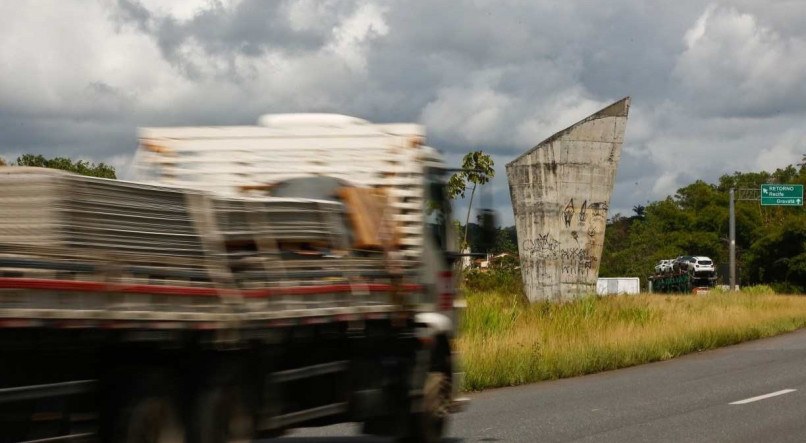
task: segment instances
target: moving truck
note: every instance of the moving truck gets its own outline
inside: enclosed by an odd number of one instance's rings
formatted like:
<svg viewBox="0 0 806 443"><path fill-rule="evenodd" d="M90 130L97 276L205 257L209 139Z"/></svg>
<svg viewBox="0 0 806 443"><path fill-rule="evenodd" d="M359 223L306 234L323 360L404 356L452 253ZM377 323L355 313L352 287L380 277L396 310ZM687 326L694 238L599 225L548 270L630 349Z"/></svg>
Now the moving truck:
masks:
<svg viewBox="0 0 806 443"><path fill-rule="evenodd" d="M228 442L275 436L290 428L359 421L367 433L392 436L402 441L439 441L450 415L464 406L455 394L462 381L452 350L456 327L453 262L457 257L445 184L449 175L437 151L424 144L424 128L413 124L374 124L353 117L325 114L264 115L257 126L156 128L140 129L136 181L98 179L38 168L0 167L0 385L0 441Z"/></svg>

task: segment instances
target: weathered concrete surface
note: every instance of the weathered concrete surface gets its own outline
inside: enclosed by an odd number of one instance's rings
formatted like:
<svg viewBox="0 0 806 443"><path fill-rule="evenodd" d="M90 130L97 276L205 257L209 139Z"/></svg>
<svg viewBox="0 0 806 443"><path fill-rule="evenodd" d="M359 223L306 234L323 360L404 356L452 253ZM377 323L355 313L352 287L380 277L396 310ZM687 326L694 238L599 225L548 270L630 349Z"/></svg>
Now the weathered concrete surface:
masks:
<svg viewBox="0 0 806 443"><path fill-rule="evenodd" d="M608 209L624 137L630 101L628 96L548 138L510 163L506 167L518 236L522 275L526 293L530 301L549 300L568 300L584 294L595 293Z"/></svg>

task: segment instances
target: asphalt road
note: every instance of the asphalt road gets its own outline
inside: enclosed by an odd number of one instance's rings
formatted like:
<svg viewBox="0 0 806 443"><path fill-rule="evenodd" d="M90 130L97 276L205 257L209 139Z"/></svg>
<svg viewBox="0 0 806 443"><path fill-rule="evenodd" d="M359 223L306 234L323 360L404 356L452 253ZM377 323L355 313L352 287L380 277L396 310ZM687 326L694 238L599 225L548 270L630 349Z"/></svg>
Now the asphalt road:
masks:
<svg viewBox="0 0 806 443"><path fill-rule="evenodd" d="M719 442L806 442L806 330L781 336L691 355L672 360L587 376L517 387L491 390L472 395L472 403L467 411L453 416L448 442L557 442L564 441L613 442L676 441ZM384 442L389 440L360 436L355 425L349 424L295 431L287 437L268 441L294 443Z"/></svg>

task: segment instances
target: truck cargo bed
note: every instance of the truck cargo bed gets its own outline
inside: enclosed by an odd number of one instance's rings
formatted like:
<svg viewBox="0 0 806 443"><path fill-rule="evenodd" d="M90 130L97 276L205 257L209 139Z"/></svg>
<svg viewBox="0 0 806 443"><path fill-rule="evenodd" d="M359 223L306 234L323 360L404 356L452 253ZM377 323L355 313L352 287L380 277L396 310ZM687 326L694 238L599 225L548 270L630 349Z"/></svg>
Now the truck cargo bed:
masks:
<svg viewBox="0 0 806 443"><path fill-rule="evenodd" d="M0 325L74 327L78 325L104 327L221 328L266 326L273 322L314 321L385 316L407 312L407 306L422 290L407 267L390 259L390 251L353 249L343 204L331 201L287 198L227 198L190 190L76 176L44 169L9 167L0 169L0 261Z"/></svg>

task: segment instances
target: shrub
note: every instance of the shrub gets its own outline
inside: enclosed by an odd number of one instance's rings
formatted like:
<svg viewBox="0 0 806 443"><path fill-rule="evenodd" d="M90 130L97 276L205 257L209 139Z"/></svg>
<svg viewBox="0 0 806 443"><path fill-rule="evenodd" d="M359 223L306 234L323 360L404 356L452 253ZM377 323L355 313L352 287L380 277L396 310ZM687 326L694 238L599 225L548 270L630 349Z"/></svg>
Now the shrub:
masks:
<svg viewBox="0 0 806 443"><path fill-rule="evenodd" d="M773 288L767 285L758 285L754 286L740 287L740 293L755 295L766 294L772 294L776 293Z"/></svg>
<svg viewBox="0 0 806 443"><path fill-rule="evenodd" d="M496 291L504 293L512 293L523 294L523 286L521 274L519 269L496 269L482 270L473 269L465 271L463 278L462 287L467 290L474 291Z"/></svg>

